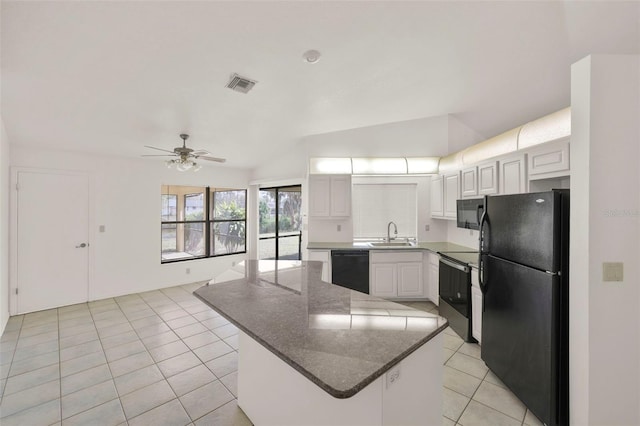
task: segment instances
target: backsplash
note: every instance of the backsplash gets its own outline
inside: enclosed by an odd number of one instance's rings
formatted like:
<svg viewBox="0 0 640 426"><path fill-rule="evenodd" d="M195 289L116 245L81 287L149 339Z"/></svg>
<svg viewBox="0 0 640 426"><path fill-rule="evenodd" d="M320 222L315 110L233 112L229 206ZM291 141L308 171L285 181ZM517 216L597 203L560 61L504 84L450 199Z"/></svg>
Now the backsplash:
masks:
<svg viewBox="0 0 640 426"><path fill-rule="evenodd" d="M477 248L479 247L479 231L460 228L456 227L456 221L448 221L447 236L447 240L448 242L470 247Z"/></svg>

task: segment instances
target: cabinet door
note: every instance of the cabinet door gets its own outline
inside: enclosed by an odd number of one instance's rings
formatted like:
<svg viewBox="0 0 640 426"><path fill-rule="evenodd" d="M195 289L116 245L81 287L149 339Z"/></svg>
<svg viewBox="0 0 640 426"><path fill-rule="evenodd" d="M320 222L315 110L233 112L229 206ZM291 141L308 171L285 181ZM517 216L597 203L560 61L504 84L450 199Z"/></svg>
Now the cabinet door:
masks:
<svg viewBox="0 0 640 426"><path fill-rule="evenodd" d="M528 175L533 176L566 171L568 175L569 167L569 141L563 141L545 144L531 149L527 151L528 161Z"/></svg>
<svg viewBox="0 0 640 426"><path fill-rule="evenodd" d="M491 162L482 164L478 166L478 195L489 195L498 193L498 164L495 160Z"/></svg>
<svg viewBox="0 0 640 426"><path fill-rule="evenodd" d="M397 293L397 269L395 264L387 263L373 263L370 267L370 291L372 295L379 297L396 297Z"/></svg>
<svg viewBox="0 0 640 426"><path fill-rule="evenodd" d="M447 175L444 176L444 217L452 218L456 218L457 215L456 202L460 197L459 174L457 171L456 173Z"/></svg>
<svg viewBox="0 0 640 426"><path fill-rule="evenodd" d="M317 217L326 217L330 216L331 180L329 176L315 175L311 175L309 178L309 215Z"/></svg>
<svg viewBox="0 0 640 426"><path fill-rule="evenodd" d="M435 305L439 305L439 264L429 262L428 269L428 297Z"/></svg>
<svg viewBox="0 0 640 426"><path fill-rule="evenodd" d="M431 216L434 217L443 217L444 213L443 194L443 179L441 176L431 177L431 190L430 194Z"/></svg>
<svg viewBox="0 0 640 426"><path fill-rule="evenodd" d="M471 287L472 317L472 336L481 344L482 318L482 300L483 296L482 293L478 287L473 286Z"/></svg>
<svg viewBox="0 0 640 426"><path fill-rule="evenodd" d="M525 193L527 192L526 177L526 155L520 155L500 160L500 194L510 194Z"/></svg>
<svg viewBox="0 0 640 426"><path fill-rule="evenodd" d="M341 217L350 216L351 212L351 176L331 176L330 195L330 215L336 217Z"/></svg>
<svg viewBox="0 0 640 426"><path fill-rule="evenodd" d="M330 250L308 250L308 260L313 261L319 261L323 262L322 275L321 280L327 282L331 282L330 276L331 277L329 268L330 266Z"/></svg>
<svg viewBox="0 0 640 426"><path fill-rule="evenodd" d="M409 263L397 263L397 270L398 277L397 286L397 293L398 297L420 297L424 296L423 272L423 267L422 263L413 262Z"/></svg>
<svg viewBox="0 0 640 426"><path fill-rule="evenodd" d="M478 168L476 167L473 167L462 170L461 175L461 194L462 198L470 198L477 197L478 193L478 184L477 174Z"/></svg>

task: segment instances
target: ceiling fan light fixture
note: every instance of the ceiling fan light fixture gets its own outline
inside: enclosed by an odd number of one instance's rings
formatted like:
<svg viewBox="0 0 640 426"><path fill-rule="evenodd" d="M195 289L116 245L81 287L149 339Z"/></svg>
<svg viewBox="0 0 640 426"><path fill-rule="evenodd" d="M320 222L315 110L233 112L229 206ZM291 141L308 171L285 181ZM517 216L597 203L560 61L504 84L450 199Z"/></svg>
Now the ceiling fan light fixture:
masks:
<svg viewBox="0 0 640 426"><path fill-rule="evenodd" d="M172 169L174 165L178 171L186 171L191 170L195 172L201 170L201 164L197 163L194 160L200 159L210 161L222 163L226 161L224 158L212 157L208 151L200 149L199 150L195 150L186 146L186 141L189 137L189 135L184 133L179 135L182 140L182 145L175 148L171 151L166 149L145 145L145 147L165 152L165 154L142 155L145 156L168 156L175 157L164 162L168 169Z"/></svg>

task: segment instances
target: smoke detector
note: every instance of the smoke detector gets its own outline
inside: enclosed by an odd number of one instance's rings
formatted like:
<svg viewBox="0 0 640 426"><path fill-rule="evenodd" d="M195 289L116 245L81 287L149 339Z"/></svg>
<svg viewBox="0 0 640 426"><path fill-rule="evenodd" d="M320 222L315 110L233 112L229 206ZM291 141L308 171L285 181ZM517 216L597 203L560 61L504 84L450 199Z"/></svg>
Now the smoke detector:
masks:
<svg viewBox="0 0 640 426"><path fill-rule="evenodd" d="M321 54L319 51L315 50L309 50L305 52L304 52L302 56L302 58L303 62L311 64L315 64L316 63L320 60Z"/></svg>
<svg viewBox="0 0 640 426"><path fill-rule="evenodd" d="M253 80L246 78L234 73L231 78L226 87L238 92L243 93L248 93L253 87L257 82Z"/></svg>

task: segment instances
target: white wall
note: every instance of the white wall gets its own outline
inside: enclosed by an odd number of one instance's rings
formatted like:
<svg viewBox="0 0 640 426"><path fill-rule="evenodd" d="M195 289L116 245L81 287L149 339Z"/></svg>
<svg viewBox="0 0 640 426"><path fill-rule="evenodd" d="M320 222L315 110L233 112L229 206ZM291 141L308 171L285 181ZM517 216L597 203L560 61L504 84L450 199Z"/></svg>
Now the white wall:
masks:
<svg viewBox="0 0 640 426"><path fill-rule="evenodd" d="M9 220L10 168L10 146L2 118L0 116L0 221L0 335L2 335L9 317Z"/></svg>
<svg viewBox="0 0 640 426"><path fill-rule="evenodd" d="M308 136L300 139L286 152L274 152L272 158L265 159L264 164L253 171L251 180L273 180L306 176L308 157L366 157L387 156L391 157L414 156L443 156L448 154L449 115L405 121ZM451 126L459 136L463 134L461 122Z"/></svg>
<svg viewBox="0 0 640 426"><path fill-rule="evenodd" d="M453 153L460 151L489 138L480 134L460 120L454 115L449 114L448 117L448 148L447 155Z"/></svg>
<svg viewBox="0 0 640 426"><path fill-rule="evenodd" d="M446 241L457 244L473 248L477 250L479 247L479 231L459 228L457 226L457 222L454 220L447 220L447 234Z"/></svg>
<svg viewBox="0 0 640 426"><path fill-rule="evenodd" d="M161 265L160 260L160 192L162 184L248 188L249 171L205 165L199 172L181 172L167 169L162 161L101 156L21 147L12 145L11 166L82 171L90 173L90 287L89 296L91 300L150 290L175 285L209 279L231 266L231 262L243 259L246 255L236 255ZM99 225L106 226L106 232L98 233ZM190 268L190 274L186 275L186 268Z"/></svg>
<svg viewBox="0 0 640 426"><path fill-rule="evenodd" d="M640 63L638 55L593 55L573 64L571 78L572 133L571 148L571 189L570 344L571 423L579 425L640 425L640 336L638 325L640 321L640 271L639 267L640 253L640 205L638 159L640 155L640 127ZM624 262L624 278L623 282L602 282L602 262Z"/></svg>

